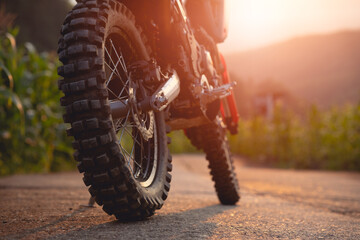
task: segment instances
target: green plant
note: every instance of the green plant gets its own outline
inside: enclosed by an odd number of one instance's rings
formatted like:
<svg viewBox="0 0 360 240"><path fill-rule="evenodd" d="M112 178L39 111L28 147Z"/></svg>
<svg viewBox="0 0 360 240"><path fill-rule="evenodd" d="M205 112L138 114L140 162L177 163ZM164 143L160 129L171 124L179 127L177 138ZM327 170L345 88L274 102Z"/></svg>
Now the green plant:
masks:
<svg viewBox="0 0 360 240"><path fill-rule="evenodd" d="M353 170L360 171L360 105L355 106L347 106L340 108L334 108L329 111L320 111L316 106L312 106L307 112L305 118L296 115L277 106L272 121L267 121L260 117L241 121L239 125L239 134L231 138L232 151L245 156L255 162L265 163L272 166L311 169L344 170Z"/></svg>
<svg viewBox="0 0 360 240"><path fill-rule="evenodd" d="M61 96L57 88L57 82L58 76L56 71L58 64L56 57L50 54L46 53L39 54L31 44L27 43L23 46L16 46L15 37L18 33L18 29L14 29L0 37L0 151L0 175L10 174L20 172L41 172L54 171L72 166L70 154L70 144L65 135L65 127L62 123L62 111L58 103Z"/></svg>
<svg viewBox="0 0 360 240"><path fill-rule="evenodd" d="M169 148L170 152L175 154L180 153L192 153L199 152L191 143L190 141L185 135L183 131L174 131L169 134L169 135L171 139L171 143L169 146Z"/></svg>

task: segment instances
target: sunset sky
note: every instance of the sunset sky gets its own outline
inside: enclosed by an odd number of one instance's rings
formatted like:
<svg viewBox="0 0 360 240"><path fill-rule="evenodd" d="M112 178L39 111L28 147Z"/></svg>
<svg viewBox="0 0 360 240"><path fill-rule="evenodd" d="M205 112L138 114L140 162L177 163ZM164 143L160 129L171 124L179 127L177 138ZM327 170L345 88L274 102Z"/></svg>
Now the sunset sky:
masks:
<svg viewBox="0 0 360 240"><path fill-rule="evenodd" d="M224 52L245 50L262 46L292 38L296 36L317 33L326 33L338 31L345 29L360 29L360 0L228 0L228 11L230 15L229 20L229 35L227 40L220 47Z"/></svg>

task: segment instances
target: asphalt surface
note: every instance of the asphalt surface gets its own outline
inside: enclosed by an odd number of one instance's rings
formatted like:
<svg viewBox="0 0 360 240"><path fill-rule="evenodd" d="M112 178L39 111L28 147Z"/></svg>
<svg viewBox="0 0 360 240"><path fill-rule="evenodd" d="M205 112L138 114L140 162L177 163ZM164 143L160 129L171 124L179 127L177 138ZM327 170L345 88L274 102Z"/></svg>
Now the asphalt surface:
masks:
<svg viewBox="0 0 360 240"><path fill-rule="evenodd" d="M172 185L169 196L163 208L157 212L155 216L145 221L126 223L119 222L104 213L99 206L93 208L85 207L90 196L78 173L69 173L15 176L0 178L0 239L360 239L360 174L309 171L280 170L249 167L237 162L236 167L241 188L242 198L237 206L220 206L213 188L204 155L179 155L174 157L174 167Z"/></svg>

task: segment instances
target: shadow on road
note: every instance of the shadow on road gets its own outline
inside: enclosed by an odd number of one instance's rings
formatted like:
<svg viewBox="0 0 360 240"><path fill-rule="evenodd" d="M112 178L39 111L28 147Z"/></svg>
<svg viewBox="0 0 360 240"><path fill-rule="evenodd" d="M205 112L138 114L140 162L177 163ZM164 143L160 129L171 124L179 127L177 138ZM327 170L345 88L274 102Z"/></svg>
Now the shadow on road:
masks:
<svg viewBox="0 0 360 240"><path fill-rule="evenodd" d="M188 210L183 212L168 214L163 214L159 213L150 219L143 221L123 223L124 222L114 221L107 223L93 226L83 230L78 230L52 237L54 239L76 239L80 238L91 239L98 239L102 238L107 239L184 239L201 239L211 237L217 227L217 224L208 220L217 215L240 206L211 205L206 207Z"/></svg>
<svg viewBox="0 0 360 240"><path fill-rule="evenodd" d="M50 228L56 226L56 225L68 220L77 215L89 209L89 207L81 206L73 212L69 214L64 215L61 217L47 224L43 225L39 227L27 229L21 232L4 236L3 235L4 239L26 239L27 237L28 236L47 229L48 228Z"/></svg>

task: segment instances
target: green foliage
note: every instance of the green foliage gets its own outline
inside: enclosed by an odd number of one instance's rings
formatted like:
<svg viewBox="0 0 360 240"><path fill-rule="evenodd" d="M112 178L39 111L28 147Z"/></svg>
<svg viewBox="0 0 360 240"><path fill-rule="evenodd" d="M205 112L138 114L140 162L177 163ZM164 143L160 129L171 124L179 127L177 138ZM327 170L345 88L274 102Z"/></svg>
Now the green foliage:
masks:
<svg viewBox="0 0 360 240"><path fill-rule="evenodd" d="M356 106L348 106L341 108L335 108L326 112L321 112L314 106L308 110L305 119L277 107L275 111L275 115L272 121L266 121L260 117L249 120L240 121L239 131L238 135L230 138L233 152L249 157L252 161L278 167L337 170L360 170L360 105Z"/></svg>
<svg viewBox="0 0 360 240"><path fill-rule="evenodd" d="M170 133L169 136L170 137L172 141L170 145L169 144L169 149L171 153L192 153L199 152L191 143L189 139L185 136L184 132L180 130L181 131L175 131Z"/></svg>
<svg viewBox="0 0 360 240"><path fill-rule="evenodd" d="M0 38L0 155L0 175L4 175L19 172L44 172L60 170L72 166L70 151L70 144L65 134L65 127L62 123L62 111L59 105L60 92L57 88L57 82L58 76L56 71L58 63L55 57L45 53L39 54L32 45L28 43L23 46L17 47L14 36L19 32L15 29Z"/></svg>

